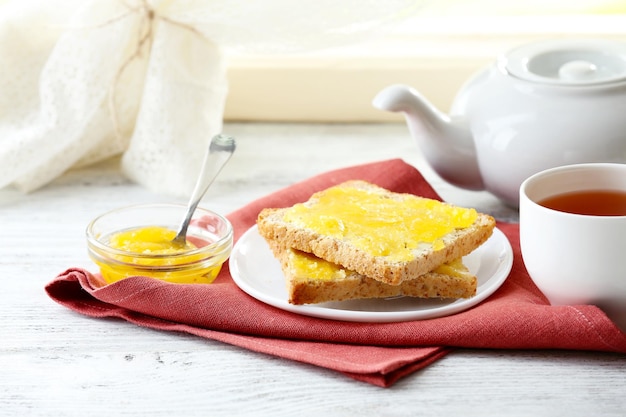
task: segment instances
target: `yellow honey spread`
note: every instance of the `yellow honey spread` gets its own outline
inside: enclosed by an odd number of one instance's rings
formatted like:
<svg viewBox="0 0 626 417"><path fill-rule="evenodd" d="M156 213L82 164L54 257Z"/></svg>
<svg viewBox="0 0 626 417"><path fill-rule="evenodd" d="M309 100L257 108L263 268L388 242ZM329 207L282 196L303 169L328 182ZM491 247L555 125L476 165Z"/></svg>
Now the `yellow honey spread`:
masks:
<svg viewBox="0 0 626 417"><path fill-rule="evenodd" d="M144 254L153 254L158 255L179 253L196 247L189 243L184 247L174 244L172 241L176 235L175 231L168 228L157 226L147 226L116 233L109 238L109 246L115 249L123 250L129 252Z"/></svg>
<svg viewBox="0 0 626 417"><path fill-rule="evenodd" d="M451 206L432 199L421 198L406 194L399 200L369 190L344 187L333 187L317 194L318 199L313 203L297 204L286 210L283 220L321 234L348 241L357 247L375 256L386 256L392 261L407 261L413 259L413 251L422 243L431 244L436 251L445 247L442 238L453 231L471 226L477 218L477 212L473 209Z"/></svg>
<svg viewBox="0 0 626 417"><path fill-rule="evenodd" d="M289 255L289 267L293 276L300 278L328 281L345 278L347 273L344 269L337 265L326 261L307 253L291 249Z"/></svg>
<svg viewBox="0 0 626 417"><path fill-rule="evenodd" d="M455 277L466 277L471 275L467 267L463 263L461 258L445 263L433 270L433 272L450 276Z"/></svg>
<svg viewBox="0 0 626 417"><path fill-rule="evenodd" d="M347 271L340 266L329 262L310 254L303 252L291 249L289 256L289 267L293 276L302 279L322 281L329 281L341 279L346 277ZM438 266L433 272L459 278L468 276L469 272L460 258Z"/></svg>
<svg viewBox="0 0 626 417"><path fill-rule="evenodd" d="M110 283L133 275L142 275L177 283L209 283L213 281L221 269L221 263L217 264L205 262L207 255L196 251L187 253L196 249L195 245L189 242L183 247L171 242L177 233L173 230L159 226L148 226L123 231L113 234L109 237L108 244L110 248L126 252L122 254L115 253L110 255L110 259L105 261L97 261L104 279Z"/></svg>

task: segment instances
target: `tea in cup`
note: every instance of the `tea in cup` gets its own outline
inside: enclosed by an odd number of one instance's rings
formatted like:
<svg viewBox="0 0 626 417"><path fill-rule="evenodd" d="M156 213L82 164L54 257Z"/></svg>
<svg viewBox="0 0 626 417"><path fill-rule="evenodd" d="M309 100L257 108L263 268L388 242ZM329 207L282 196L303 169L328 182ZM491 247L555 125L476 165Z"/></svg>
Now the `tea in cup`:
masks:
<svg viewBox="0 0 626 417"><path fill-rule="evenodd" d="M622 330L626 330L626 164L610 163L591 163L557 167L540 172L526 179L520 187L520 244L524 263L532 280L553 305L593 304L599 306Z"/></svg>

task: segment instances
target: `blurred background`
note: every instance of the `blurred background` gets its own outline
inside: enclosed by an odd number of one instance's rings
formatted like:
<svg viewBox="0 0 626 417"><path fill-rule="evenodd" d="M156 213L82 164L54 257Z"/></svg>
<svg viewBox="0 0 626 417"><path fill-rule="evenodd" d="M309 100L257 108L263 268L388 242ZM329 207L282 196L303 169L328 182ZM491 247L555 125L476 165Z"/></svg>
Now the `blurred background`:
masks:
<svg viewBox="0 0 626 417"><path fill-rule="evenodd" d="M370 106L371 100L381 88L394 83L405 83L413 86L442 110L447 111L456 92L471 75L490 63L500 54L516 46L535 40L554 38L600 38L626 41L626 2L614 0L531 0L522 2L490 0L438 0L421 2L412 13L382 27L368 39L351 45L299 54L279 55L241 55L232 57L229 68L229 93L225 114L225 120L355 122L400 121L401 115L377 111Z"/></svg>

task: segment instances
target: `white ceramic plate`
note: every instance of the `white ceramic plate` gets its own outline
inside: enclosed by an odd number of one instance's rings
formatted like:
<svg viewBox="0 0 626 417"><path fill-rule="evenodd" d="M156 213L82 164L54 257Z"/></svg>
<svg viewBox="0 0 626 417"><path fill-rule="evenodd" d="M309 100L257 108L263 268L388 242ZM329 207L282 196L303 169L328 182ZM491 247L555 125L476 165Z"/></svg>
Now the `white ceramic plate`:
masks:
<svg viewBox="0 0 626 417"><path fill-rule="evenodd" d="M329 319L360 322L393 322L428 319L450 315L463 311L481 302L495 292L506 279L512 267L513 255L509 241L501 231L496 228L489 240L463 259L464 263L478 279L477 293L473 298L454 300L424 299L408 297L398 297L383 299L354 300L305 305L289 305L285 281L279 262L275 259L266 242L259 234L256 226L252 226L238 241L234 247L229 262L230 272L236 284L244 291L254 298L280 309L304 315Z"/></svg>

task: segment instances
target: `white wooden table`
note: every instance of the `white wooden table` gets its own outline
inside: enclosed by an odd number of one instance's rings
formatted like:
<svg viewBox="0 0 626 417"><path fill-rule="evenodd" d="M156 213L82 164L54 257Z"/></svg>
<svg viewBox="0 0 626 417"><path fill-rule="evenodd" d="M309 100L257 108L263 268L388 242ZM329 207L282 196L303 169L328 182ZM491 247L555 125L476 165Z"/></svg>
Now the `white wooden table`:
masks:
<svg viewBox="0 0 626 417"><path fill-rule="evenodd" d="M89 319L52 302L44 292L44 285L70 265L94 269L85 252L84 229L90 219L109 209L132 203L185 201L148 191L126 180L117 170L116 160L85 169L72 171L45 188L26 196L12 189L0 190L0 416L232 416L236 415L273 416L432 416L626 416L626 355L587 352L458 350L432 365L385 389L354 381L338 373L194 337L146 329L118 320ZM400 156L420 168L445 199L454 203L473 205L500 218L515 218L515 213L484 194L458 191L442 183L423 162L404 125L318 125L228 124L224 130L238 138L239 149L206 197L202 205L226 213L279 188L330 169Z"/></svg>

